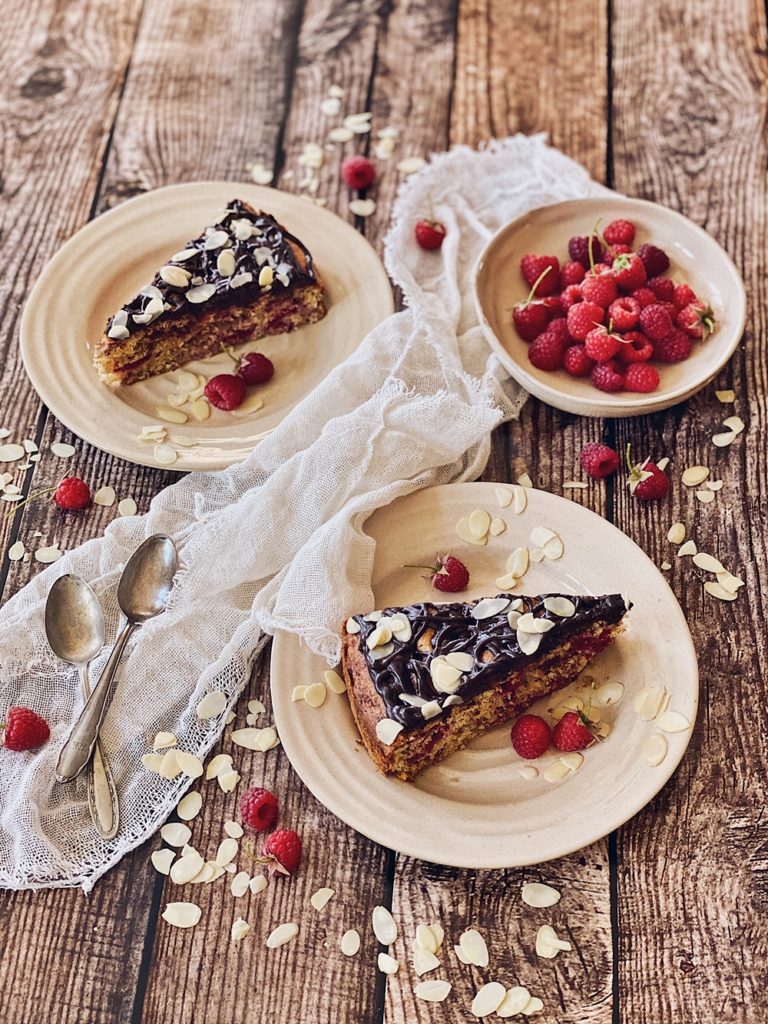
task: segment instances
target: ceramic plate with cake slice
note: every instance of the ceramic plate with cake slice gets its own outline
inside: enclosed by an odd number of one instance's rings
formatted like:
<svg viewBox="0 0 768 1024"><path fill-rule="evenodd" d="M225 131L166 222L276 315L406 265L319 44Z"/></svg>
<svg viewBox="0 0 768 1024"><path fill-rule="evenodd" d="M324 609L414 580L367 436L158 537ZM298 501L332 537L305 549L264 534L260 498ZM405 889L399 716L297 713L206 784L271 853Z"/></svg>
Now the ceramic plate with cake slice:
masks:
<svg viewBox="0 0 768 1024"><path fill-rule="evenodd" d="M345 674L353 694L329 691L321 708L292 699L293 687L322 681L328 666L293 635L277 634L272 653L272 694L278 732L292 764L317 798L352 827L389 848L433 862L473 868L499 868L532 864L561 856L601 838L638 812L666 783L685 752L696 717L698 689L697 660L684 616L665 579L642 551L618 529L582 506L543 491L525 490L524 503L500 505L496 484L469 483L428 489L399 500L374 514L364 528L376 543L373 579L374 608L353 610L341 629L345 635ZM522 711L542 715L551 725L572 709L588 709L599 741L580 752L568 753L552 748L533 762L522 759L510 744L510 725ZM436 552L452 552L469 567L469 588L457 594L438 594L420 572L401 564L433 565ZM509 556L522 547L529 551L527 571L510 580ZM472 544L466 524L482 527L488 518L502 521ZM501 500L511 497L510 489L501 487Z"/></svg>
<svg viewBox="0 0 768 1024"><path fill-rule="evenodd" d="M393 310L392 291L383 266L368 241L336 215L292 194L244 183L204 182L166 187L132 199L95 219L69 240L45 268L27 302L21 326L21 349L26 369L41 398L62 423L95 446L133 462L184 471L223 468L241 460L362 341L366 334ZM274 365L274 376L266 382L248 385L242 405L230 412L207 402L204 389L210 379L237 369L230 352L238 359L260 352Z"/></svg>

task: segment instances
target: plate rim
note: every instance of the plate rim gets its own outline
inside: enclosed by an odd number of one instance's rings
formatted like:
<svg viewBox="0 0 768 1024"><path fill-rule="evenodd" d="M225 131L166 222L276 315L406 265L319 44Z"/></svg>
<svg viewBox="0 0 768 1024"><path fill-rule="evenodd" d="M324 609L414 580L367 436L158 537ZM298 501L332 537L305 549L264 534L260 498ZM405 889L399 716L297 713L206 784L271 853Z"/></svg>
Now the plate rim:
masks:
<svg viewBox="0 0 768 1024"><path fill-rule="evenodd" d="M103 439L97 432L70 415L70 408L50 393L49 379L38 373L33 356L33 342L35 320L50 275L56 274L72 253L110 227L111 223L130 216L133 209L167 195L209 189L234 190L246 188L251 192L274 193L303 205L296 207L299 213L306 205L313 216L339 227L374 257L379 280L374 286L381 286L382 297L386 286L390 316L395 309L392 285L380 256L366 237L334 211L309 203L297 194L269 186L262 186L246 180L206 179L166 184L131 197L102 212L79 227L47 260L24 302L19 327L19 349L25 371L39 399L65 428L94 447L112 456L133 464L176 473L199 471L218 471L240 463L241 458L199 457L192 466L185 464L183 448L180 453L178 463L170 466L161 464L154 459L151 448L138 446L129 453ZM264 430L255 441L254 448L275 430L276 426Z"/></svg>
<svg viewBox="0 0 768 1024"><path fill-rule="evenodd" d="M505 224L486 243L475 264L472 275L474 308L485 337L494 353L515 381L535 397L549 405L567 413L594 417L621 418L661 411L690 398L708 385L731 359L743 337L746 325L747 307L746 289L740 273L734 262L719 242L692 220L678 211L653 201L616 194L607 197L587 196L534 207ZM585 398L578 395L566 395L556 387L542 382L511 356L491 326L483 308L479 292L479 279L488 254L499 238L527 218L545 209L576 207L586 202L593 203L601 200L632 208L651 208L681 222L715 248L736 283L738 302L738 328L718 359L714 369L692 384L682 385L663 397L648 396L624 399L621 405L607 404L601 397Z"/></svg>
<svg viewBox="0 0 768 1024"><path fill-rule="evenodd" d="M608 836L642 811L664 788L679 766L689 747L697 721L700 699L700 675L697 655L685 614L674 592L652 559L626 533L591 509L544 489L530 488L533 492L546 495L546 501L564 502L586 514L617 533L635 548L655 574L657 580L679 611L681 633L675 644L685 646L692 671L691 686L692 725L678 751L669 751L663 765L656 768L655 786L648 796L632 802L628 810L610 819L610 826L586 841L566 842L543 859L526 857L479 857L470 861L466 857L450 855L452 845L444 843L439 860L426 854L421 844L409 842L411 833L401 833L405 841L391 847L388 839L374 829L362 829L337 808L333 799L329 803L314 786L313 779L300 770L295 763L293 739L290 733L283 735L278 709L284 701L276 699L277 692L275 667L284 646L302 647L299 635L280 630L275 633L270 658L270 690L275 723L281 742L291 766L316 799L327 809L351 828L372 841L405 856L409 856L429 863L471 870L498 870L532 866L548 862L584 849ZM417 499L429 492L444 494L448 490L474 488L494 488L511 484L497 481L473 481L438 485L402 496L376 512L406 498ZM381 819L386 818L391 806L381 806ZM391 785L409 785L393 781Z"/></svg>

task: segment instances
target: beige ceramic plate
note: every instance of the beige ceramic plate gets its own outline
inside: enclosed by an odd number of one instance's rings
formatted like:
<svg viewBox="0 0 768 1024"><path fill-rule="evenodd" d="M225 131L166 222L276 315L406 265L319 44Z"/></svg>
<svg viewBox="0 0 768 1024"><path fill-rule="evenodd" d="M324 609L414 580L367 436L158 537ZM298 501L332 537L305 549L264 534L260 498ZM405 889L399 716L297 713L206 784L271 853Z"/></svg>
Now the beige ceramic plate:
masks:
<svg viewBox="0 0 768 1024"><path fill-rule="evenodd" d="M476 310L490 344L509 373L529 392L555 408L582 415L620 417L658 411L686 399L708 384L731 357L742 335L746 316L746 299L743 282L728 255L706 232L678 213L650 202L617 196L574 200L532 210L503 228L488 245L479 259L475 279ZM719 325L706 344L695 344L691 357L679 364L657 365L662 379L658 391L645 395L622 392L611 394L596 390L588 379L573 378L563 370L549 373L533 367L527 356L528 344L519 338L512 324L511 307L524 299L528 291L519 271L520 258L530 252L557 256L562 261L567 258L567 241L574 235L587 235L599 217L603 227L615 218L627 218L637 225L636 245L651 241L666 251L671 261L670 272L676 280L688 282L700 296L711 303Z"/></svg>
<svg viewBox="0 0 768 1024"><path fill-rule="evenodd" d="M671 693L670 707L695 721L699 680L696 659L684 616L666 581L645 554L626 536L603 519L569 500L541 491L528 491L528 509L520 515L498 507L493 483L439 486L399 500L370 517L365 529L376 541L373 586L376 608L422 600L435 593L417 572L401 569L402 562L429 564L438 550L462 556L471 571L471 597L495 593L494 579L503 572L507 554L520 545L529 545L532 528L546 525L561 535L566 550L561 560L533 565L520 592L627 593L634 603L626 634L588 670L600 683L615 679L626 687L623 703L605 713L613 732L600 746L586 751L582 769L559 784L545 781L542 771L557 759L552 753L539 760L540 776L528 781L518 774L524 762L512 751L508 726L501 726L408 784L380 776L360 744L345 695L330 694L320 710L290 700L293 685L321 680L326 665L292 635L278 634L272 654L272 691L277 727L291 763L316 797L352 827L389 848L430 861L471 868L500 868L536 863L563 855L601 838L638 812L668 780L686 749L691 731L668 736L669 750L660 767L646 765L640 751L654 727L637 719L631 700L643 686L665 683ZM453 531L458 519L479 507L505 519L508 530L482 547L465 545ZM566 698L540 702L537 711Z"/></svg>
<svg viewBox="0 0 768 1024"><path fill-rule="evenodd" d="M44 270L28 300L21 325L21 349L27 371L39 395L59 420L90 443L128 461L154 466L153 447L140 444L136 438L144 425L159 422L156 410L173 388L174 372L114 391L99 382L91 360L91 350L109 316L140 289L171 254L209 225L232 198L239 197L274 214L309 247L326 283L330 310L324 320L293 333L263 339L239 349L264 351L276 364L275 378L261 389L264 408L244 416L214 410L208 421L167 426L171 434L196 439L195 447L181 448L173 470L216 470L242 460L286 415L356 348L368 332L393 310L392 290L382 264L368 242L341 218L299 197L273 189L235 182L205 182L167 187L139 196L95 219L65 244ZM232 370L232 361L225 355L189 364L187 368L210 376Z"/></svg>

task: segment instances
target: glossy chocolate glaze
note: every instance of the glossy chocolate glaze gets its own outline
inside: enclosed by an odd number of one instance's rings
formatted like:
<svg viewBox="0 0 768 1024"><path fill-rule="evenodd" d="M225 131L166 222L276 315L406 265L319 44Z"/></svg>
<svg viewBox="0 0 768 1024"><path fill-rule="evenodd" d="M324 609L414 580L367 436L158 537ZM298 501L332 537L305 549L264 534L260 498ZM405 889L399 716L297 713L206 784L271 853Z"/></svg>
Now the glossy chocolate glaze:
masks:
<svg viewBox="0 0 768 1024"><path fill-rule="evenodd" d="M193 281L183 287L168 284L158 273L152 280L149 294L140 293L122 308L129 314L125 326L129 333L147 326L134 321L134 314L143 315L152 298L159 292L165 308L151 323L160 317L171 318L186 314L203 315L208 310L234 304L246 305L268 291L278 294L298 285L313 283L317 280L310 253L296 237L289 233L269 214L254 211L247 203L233 199L222 219L179 251L194 249L196 254L185 260L168 260L166 266L176 266L190 272ZM217 268L217 259L223 248L230 248L235 256L235 273L229 276L222 276ZM203 284L215 285L215 293L203 303L192 303L185 298L188 289ZM230 239L224 246L209 250L204 249L206 240L213 231L225 231ZM238 239L234 232L233 221L249 220L255 230L248 239ZM259 274L264 266L270 266L276 275L268 287L258 285ZM245 272L254 275L251 282L232 287L232 281ZM299 263L290 243L299 248L304 256L304 267ZM114 316L108 323L107 331L112 327ZM279 271L283 280L277 277Z"/></svg>
<svg viewBox="0 0 768 1024"><path fill-rule="evenodd" d="M510 603L501 613L476 621L470 613L477 602L440 604L422 603L404 607L383 609L382 616L405 615L411 624L412 638L404 643L394 639L392 653L377 660L371 658L365 641L378 624L361 616L352 616L360 628L361 647L375 688L387 707L387 715L409 729L426 724L420 708L411 706L401 701L401 694L443 703L448 695L435 689L429 667L433 658L455 652L467 652L474 658L473 668L463 675L455 693L465 700L491 687L498 681L552 650L566 638L583 631L598 621L612 626L621 620L629 606L621 595L589 596L547 594L534 597L521 597L504 593L495 596L508 599ZM542 634L538 649L534 655L523 654L514 629L507 618L513 602L520 602L519 611L555 621L555 626ZM562 618L543 607L545 598L565 596L576 605L575 614ZM433 631L429 653L420 652L417 643L427 630Z"/></svg>

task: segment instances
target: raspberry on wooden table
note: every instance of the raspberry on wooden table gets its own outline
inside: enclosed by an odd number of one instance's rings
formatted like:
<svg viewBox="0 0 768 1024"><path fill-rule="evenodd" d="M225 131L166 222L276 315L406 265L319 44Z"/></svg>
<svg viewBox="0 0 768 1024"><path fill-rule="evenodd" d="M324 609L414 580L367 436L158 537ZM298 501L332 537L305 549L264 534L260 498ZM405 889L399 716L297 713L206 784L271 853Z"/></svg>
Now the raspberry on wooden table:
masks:
<svg viewBox="0 0 768 1024"><path fill-rule="evenodd" d="M549 749L551 742L551 731L547 722L539 716L532 714L527 714L520 717L514 724L511 729L510 737L513 748L520 757L530 760L537 759Z"/></svg>
<svg viewBox="0 0 768 1024"><path fill-rule="evenodd" d="M625 374L625 383L628 390L641 393L649 393L654 391L658 388L660 381L659 373L655 368L646 362L637 362L627 367Z"/></svg>
<svg viewBox="0 0 768 1024"><path fill-rule="evenodd" d="M547 331L536 338L531 344L528 350L528 356L530 361L536 368L547 371L552 371L560 368L567 341L556 333Z"/></svg>
<svg viewBox="0 0 768 1024"><path fill-rule="evenodd" d="M669 480L665 473L654 463L649 459L637 464L633 464L631 454L631 447L628 443L626 451L626 460L629 470L629 474L627 482L631 493L640 500L656 500L667 495L669 488Z"/></svg>
<svg viewBox="0 0 768 1024"><path fill-rule="evenodd" d="M277 830L269 835L264 844L263 851L273 870L290 875L295 873L300 863L302 847L300 838L296 832L291 830Z"/></svg>
<svg viewBox="0 0 768 1024"><path fill-rule="evenodd" d="M45 719L30 709L20 706L13 706L8 709L4 730L3 744L8 749L19 752L35 748L44 743L50 737L50 729Z"/></svg>
<svg viewBox="0 0 768 1024"><path fill-rule="evenodd" d="M624 364L644 362L652 358L655 353L654 345L648 337L639 331L629 331L623 335L620 348L618 352L618 359Z"/></svg>
<svg viewBox="0 0 768 1024"><path fill-rule="evenodd" d="M624 219L618 219L609 223L603 232L603 236L605 241L612 245L617 244L631 245L634 240L636 228L634 224Z"/></svg>
<svg viewBox="0 0 768 1024"><path fill-rule="evenodd" d="M613 301L608 308L608 317L617 331L626 331L632 329L638 322L641 309L641 306L637 299L630 296L622 296Z"/></svg>
<svg viewBox="0 0 768 1024"><path fill-rule="evenodd" d="M608 331L607 327L601 326L592 330L585 339L585 350L590 359L600 363L613 359L621 347L622 342L618 336Z"/></svg>
<svg viewBox="0 0 768 1024"><path fill-rule="evenodd" d="M606 444L595 442L591 442L583 446L580 455L580 463L589 476L596 479L604 479L616 472L620 464L620 458L617 452Z"/></svg>
<svg viewBox="0 0 768 1024"><path fill-rule="evenodd" d="M278 817L278 802L276 797L266 789L259 787L255 787L245 791L240 800L240 809L243 822L255 831L264 831L272 827Z"/></svg>
<svg viewBox="0 0 768 1024"><path fill-rule="evenodd" d="M247 385L256 385L264 383L271 379L274 374L274 366L270 359L261 353L251 352L243 356L237 370L237 374L244 380Z"/></svg>
<svg viewBox="0 0 768 1024"><path fill-rule="evenodd" d="M567 322L569 333L574 340L584 341L589 333L597 326L603 323L605 316L605 310L597 304L584 301L569 308L567 314Z"/></svg>
<svg viewBox="0 0 768 1024"><path fill-rule="evenodd" d="M650 278L658 277L666 272L670 265L669 259L666 253L655 245L645 243L638 248L637 253L645 268L647 277Z"/></svg>
<svg viewBox="0 0 768 1024"><path fill-rule="evenodd" d="M577 377L588 377L596 363L588 357L584 344L571 344L565 351L563 358L563 368L571 375Z"/></svg>
<svg viewBox="0 0 768 1024"><path fill-rule="evenodd" d="M594 303L606 309L616 300L618 293L615 281L608 275L595 275L589 272L582 283L581 288L582 295L585 301Z"/></svg>
<svg viewBox="0 0 768 1024"><path fill-rule="evenodd" d="M210 379L205 386L204 391L205 396L211 404L217 408L227 411L233 410L239 407L245 398L247 389L245 380L241 376L233 374L219 374Z"/></svg>
<svg viewBox="0 0 768 1024"><path fill-rule="evenodd" d="M653 292L659 302L673 302L675 294L675 285L672 279L663 276L651 278L647 281L646 287Z"/></svg>
<svg viewBox="0 0 768 1024"><path fill-rule="evenodd" d="M595 234L588 236L575 236L570 239L568 243L568 252L571 260L580 263L585 269L589 269L591 265L597 263L601 260L603 253L603 246Z"/></svg>
<svg viewBox="0 0 768 1024"><path fill-rule="evenodd" d="M646 307L641 310L639 318L640 325L643 331L651 340L656 341L666 337L671 331L673 326L672 319L669 313L664 307L657 303Z"/></svg>
<svg viewBox="0 0 768 1024"><path fill-rule="evenodd" d="M530 289L537 283L537 294L541 297L552 294L558 291L560 287L560 268L558 259L553 256L526 254L521 258L520 267L522 276Z"/></svg>
<svg viewBox="0 0 768 1024"><path fill-rule="evenodd" d="M590 378L594 386L601 391L610 392L618 392L624 390L625 385L623 375L614 359L610 361L596 364L591 373Z"/></svg>
<svg viewBox="0 0 768 1024"><path fill-rule="evenodd" d="M576 711L567 711L553 729L553 742L556 749L562 752L570 752L585 749L595 743L595 737L586 726L584 717Z"/></svg>
<svg viewBox="0 0 768 1024"><path fill-rule="evenodd" d="M340 176L349 189L363 190L373 183L376 177L375 167L366 157L359 155L346 157L341 163Z"/></svg>
<svg viewBox="0 0 768 1024"><path fill-rule="evenodd" d="M664 338L657 341L653 344L653 358L663 363L674 363L683 361L690 355L692 344L691 340L680 328L673 328L671 332Z"/></svg>
<svg viewBox="0 0 768 1024"><path fill-rule="evenodd" d="M91 491L87 484L78 477L66 477L57 487L53 497L54 501L62 510L81 510L87 507L91 501Z"/></svg>

